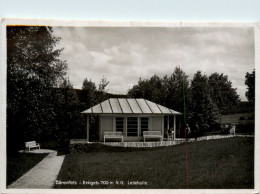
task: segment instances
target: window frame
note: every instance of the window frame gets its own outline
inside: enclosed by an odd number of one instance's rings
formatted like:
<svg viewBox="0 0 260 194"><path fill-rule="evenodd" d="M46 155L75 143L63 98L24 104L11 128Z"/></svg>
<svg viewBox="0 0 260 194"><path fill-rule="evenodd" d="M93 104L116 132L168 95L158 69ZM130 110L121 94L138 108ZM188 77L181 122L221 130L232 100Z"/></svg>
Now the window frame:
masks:
<svg viewBox="0 0 260 194"><path fill-rule="evenodd" d="M115 117L115 131L118 132L122 132L124 133L125 129L125 117L121 116L123 117ZM123 119L122 130L122 131L121 130L119 131L117 129L117 119Z"/></svg>
<svg viewBox="0 0 260 194"><path fill-rule="evenodd" d="M139 130L138 123L139 125L138 119L139 121L138 117L134 117L130 116L131 117L127 117L126 130L126 135L129 137L138 137L139 135ZM131 121L134 122L133 121L137 123L129 123L130 122L130 118L134 119ZM129 132L129 129L134 130L136 129L136 132L135 131L133 132ZM128 135L131 133L135 133L137 134L135 135ZM134 126L132 128L128 126L130 125ZM136 128L135 127L136 125Z"/></svg>
<svg viewBox="0 0 260 194"><path fill-rule="evenodd" d="M145 131L149 131L149 122L150 118L149 120L150 117L144 116L142 117L140 117L140 123L139 121L140 127L140 134L139 134L142 138L143 136L143 132ZM146 130L142 130L142 119L145 119L143 118L147 119L147 128L144 129Z"/></svg>
<svg viewBox="0 0 260 194"><path fill-rule="evenodd" d="M123 136L127 137L143 137L143 136L142 132L145 131L149 131L150 127L150 119L152 119L148 116L147 115L143 116L133 116L129 115L127 116L115 116L114 119L114 127L115 125L114 129L115 131L119 131L117 129L117 120L118 118L122 118L123 120ZM129 118L136 118L137 120L137 124L136 122L137 128L137 135L133 136L129 135L131 136L128 135L128 124ZM142 131L142 118L147 118L147 129Z"/></svg>

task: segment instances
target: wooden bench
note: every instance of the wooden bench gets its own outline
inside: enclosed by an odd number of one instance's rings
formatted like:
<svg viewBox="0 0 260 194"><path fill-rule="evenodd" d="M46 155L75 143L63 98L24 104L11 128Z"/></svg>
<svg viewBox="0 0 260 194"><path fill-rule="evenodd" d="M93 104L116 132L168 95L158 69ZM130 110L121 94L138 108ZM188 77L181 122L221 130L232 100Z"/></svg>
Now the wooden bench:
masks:
<svg viewBox="0 0 260 194"><path fill-rule="evenodd" d="M37 144L36 141L32 141L28 142L25 142L25 148L28 149L29 149L29 152L31 148L37 148L35 149L39 148L40 150L40 146L38 142Z"/></svg>
<svg viewBox="0 0 260 194"><path fill-rule="evenodd" d="M121 139L121 142L123 142L123 132L104 132L104 142L105 144L105 140L108 139Z"/></svg>
<svg viewBox="0 0 260 194"><path fill-rule="evenodd" d="M144 141L145 143L145 139L150 138L159 138L161 142L163 139L163 137L161 131L144 131L143 133Z"/></svg>

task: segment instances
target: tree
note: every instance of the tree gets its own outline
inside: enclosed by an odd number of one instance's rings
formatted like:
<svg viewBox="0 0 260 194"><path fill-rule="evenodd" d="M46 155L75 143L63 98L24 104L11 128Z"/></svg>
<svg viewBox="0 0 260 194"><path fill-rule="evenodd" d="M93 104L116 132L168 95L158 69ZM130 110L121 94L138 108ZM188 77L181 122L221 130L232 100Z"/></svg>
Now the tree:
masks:
<svg viewBox="0 0 260 194"><path fill-rule="evenodd" d="M133 88L129 89L127 95L134 98L144 98L145 94L146 81L141 78L139 78L138 84L133 86Z"/></svg>
<svg viewBox="0 0 260 194"><path fill-rule="evenodd" d="M185 98L186 104L189 104L189 82L188 77L185 73L180 67L176 67L170 77L164 77L164 83L165 87L164 92L166 96L165 103L166 106L173 109L174 110L179 111L183 113L184 111L184 96Z"/></svg>
<svg viewBox="0 0 260 194"><path fill-rule="evenodd" d="M253 102L254 104L255 100L255 69L251 72L253 73L248 73L247 71L245 78L245 83L247 86L246 96L249 102Z"/></svg>
<svg viewBox="0 0 260 194"><path fill-rule="evenodd" d="M206 75L202 75L200 71L197 71L194 76L191 82L190 95L190 100L191 102L189 108L189 114L190 122L192 123L196 123L198 124L200 129L199 134L203 134L205 131L209 130L211 126L213 126L216 122L219 116L216 104L214 102L211 98L210 93L210 87L208 78Z"/></svg>
<svg viewBox="0 0 260 194"><path fill-rule="evenodd" d="M90 80L89 81L86 77L83 82L82 89L80 97L81 102L84 104L82 111L83 110L87 109L107 99L108 98L107 91L108 91L106 88L109 83L109 81L107 81L105 77L103 77L100 82L98 86L98 90L96 87L96 84ZM90 137L91 141L98 139L98 130L96 130L98 127L98 117L96 116L91 115L90 120ZM87 118L85 116L85 118L83 120Z"/></svg>
<svg viewBox="0 0 260 194"><path fill-rule="evenodd" d="M162 79L159 76L155 75L148 79L144 79L140 78L137 85L134 85L128 92L128 96L136 98L143 98L170 108L179 112L184 113L184 94L185 98L186 104L189 104L189 82L188 77L185 73L180 67L176 67L173 72L170 76L165 75ZM183 129L182 125L184 122L183 117L177 117L181 119L177 119L179 129ZM183 135L183 130L181 130L181 135ZM170 120L171 121L174 119L170 118ZM187 106L186 109L187 111Z"/></svg>
<svg viewBox="0 0 260 194"><path fill-rule="evenodd" d="M89 81L86 77L83 82L82 89L80 96L80 101L85 104L84 105L83 109L86 109L92 107L96 103L96 99L95 94L96 96L96 91L97 91L95 83L90 80Z"/></svg>
<svg viewBox="0 0 260 194"><path fill-rule="evenodd" d="M47 136L51 135L55 126L55 103L57 99L56 92L53 88L57 87L62 81L66 72L67 66L66 62L58 59L62 49L54 49L61 39L53 36L51 27L29 26L8 26L7 29L7 136L9 145L18 143L23 146L24 141L35 139L36 140L42 139ZM9 141L15 142L13 144Z"/></svg>
<svg viewBox="0 0 260 194"><path fill-rule="evenodd" d="M166 75L162 78L156 75L153 76L149 79L144 79L140 78L137 85L133 86L133 88L128 91L128 95L132 97L139 98L144 98L160 104L181 112L183 112L184 108L183 89L186 94L188 94L189 83L188 78L184 71L182 71L180 67L176 67L173 72L169 77Z"/></svg>
<svg viewBox="0 0 260 194"><path fill-rule="evenodd" d="M164 105L165 102L163 97L165 93L162 92L164 87L163 84L162 80L159 76L155 75L154 74L151 78L147 79L145 79L139 78L138 84L134 86L133 87L133 88L128 91L128 95L134 98L144 98L151 101Z"/></svg>
<svg viewBox="0 0 260 194"><path fill-rule="evenodd" d="M97 99L98 102L96 103L99 103L107 99L107 95L106 95L108 91L109 90L105 88L108 86L109 82L105 77L103 77L100 82L98 86L98 90L96 99Z"/></svg>
<svg viewBox="0 0 260 194"><path fill-rule="evenodd" d="M63 147L67 145L68 145L69 139L73 139L82 138L82 129L84 125L84 122L83 117L81 113L81 109L82 105L79 100L75 90L74 90L72 85L69 80L70 79L65 79L64 81L58 89L61 93L60 99L60 103L57 103L56 109L55 111L57 114L56 120L60 129L58 132L58 139L57 137L58 146Z"/></svg>
<svg viewBox="0 0 260 194"><path fill-rule="evenodd" d="M226 75L221 74L217 73L214 73L209 76L209 78L210 94L212 99L218 108L221 114L228 114L230 111L236 107L239 101L239 95L237 94L236 89L232 87L232 82L228 80L228 76Z"/></svg>

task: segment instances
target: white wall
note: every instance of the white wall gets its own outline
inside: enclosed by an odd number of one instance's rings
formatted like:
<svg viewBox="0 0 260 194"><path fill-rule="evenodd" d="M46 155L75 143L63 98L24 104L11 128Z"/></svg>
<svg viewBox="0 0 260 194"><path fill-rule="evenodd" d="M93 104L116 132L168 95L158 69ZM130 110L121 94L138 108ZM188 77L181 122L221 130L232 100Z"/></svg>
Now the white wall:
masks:
<svg viewBox="0 0 260 194"><path fill-rule="evenodd" d="M157 116L159 117L150 117L151 121L151 130L154 131L162 131L162 125L163 119L162 121L163 117L161 116Z"/></svg>
<svg viewBox="0 0 260 194"><path fill-rule="evenodd" d="M114 116L100 116L100 127L101 127L99 131L100 131L99 138L101 140L103 140L103 137L104 131L113 131L113 125L115 125L114 120ZM154 131L163 131L163 121L164 117L162 116L153 116L149 117L149 130ZM138 138L136 137L129 137L132 138Z"/></svg>
<svg viewBox="0 0 260 194"><path fill-rule="evenodd" d="M113 117L111 116L102 116L101 119L102 119L101 122L102 127L102 131L113 131Z"/></svg>

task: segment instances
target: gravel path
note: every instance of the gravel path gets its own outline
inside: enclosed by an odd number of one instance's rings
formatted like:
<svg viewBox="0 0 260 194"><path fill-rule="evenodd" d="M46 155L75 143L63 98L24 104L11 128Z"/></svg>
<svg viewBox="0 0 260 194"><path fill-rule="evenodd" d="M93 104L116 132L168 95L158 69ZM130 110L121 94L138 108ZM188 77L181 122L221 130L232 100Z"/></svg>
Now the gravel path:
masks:
<svg viewBox="0 0 260 194"><path fill-rule="evenodd" d="M62 164L65 156L57 156L57 152L51 150L51 153L47 156L39 163L25 174L6 188L11 189L40 189L42 188L45 189L52 188L60 170Z"/></svg>

